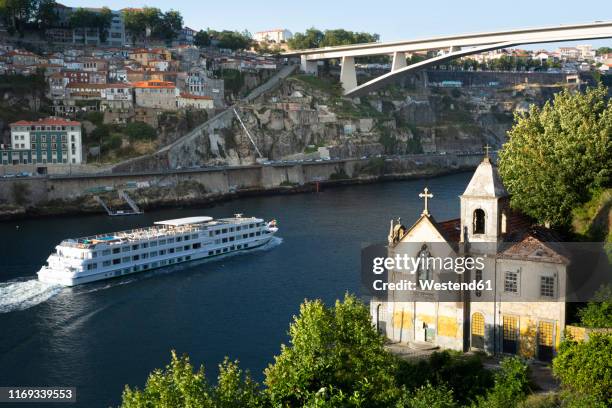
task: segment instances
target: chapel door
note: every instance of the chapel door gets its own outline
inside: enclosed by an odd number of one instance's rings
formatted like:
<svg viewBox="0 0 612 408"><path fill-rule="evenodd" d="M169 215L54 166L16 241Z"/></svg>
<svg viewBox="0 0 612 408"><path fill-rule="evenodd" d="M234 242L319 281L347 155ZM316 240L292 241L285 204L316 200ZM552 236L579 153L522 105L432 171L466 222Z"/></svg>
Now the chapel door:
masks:
<svg viewBox="0 0 612 408"><path fill-rule="evenodd" d="M502 349L503 353L516 354L518 350L518 318L514 316L503 316L503 330Z"/></svg>
<svg viewBox="0 0 612 408"><path fill-rule="evenodd" d="M472 315L471 336L471 348L484 349L484 344L485 324L483 315L480 313L475 313Z"/></svg>
<svg viewBox="0 0 612 408"><path fill-rule="evenodd" d="M553 323L549 322L539 322L538 327L538 347L537 356L540 361L548 362L552 361L553 355L553 331L554 327Z"/></svg>

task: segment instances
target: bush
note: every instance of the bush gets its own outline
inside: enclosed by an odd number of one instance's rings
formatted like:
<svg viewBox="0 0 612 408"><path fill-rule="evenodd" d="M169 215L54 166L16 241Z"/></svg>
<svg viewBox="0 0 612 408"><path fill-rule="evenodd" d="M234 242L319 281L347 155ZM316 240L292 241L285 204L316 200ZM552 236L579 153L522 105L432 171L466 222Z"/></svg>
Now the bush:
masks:
<svg viewBox="0 0 612 408"><path fill-rule="evenodd" d="M397 406L399 408L454 408L458 406L453 397L453 392L444 384L435 387L428 383L426 385L419 388L411 396L405 395Z"/></svg>
<svg viewBox="0 0 612 408"><path fill-rule="evenodd" d="M147 140L151 141L157 139L157 133L155 129L149 125L143 122L137 122L128 123L125 127L124 132L128 137L130 141L143 140Z"/></svg>
<svg viewBox="0 0 612 408"><path fill-rule="evenodd" d="M409 390L414 390L429 383L435 386L448 386L458 403L465 404L480 395L484 395L493 384L493 374L483 366L481 355L475 355L467 356L449 351L433 352L428 360L422 360L415 362L400 360L397 375L397 383Z"/></svg>
<svg viewBox="0 0 612 408"><path fill-rule="evenodd" d="M588 341L579 343L571 340L564 341L561 345L557 356L553 361L553 374L560 379L563 386L575 393L590 397L602 404L612 405L612 364L610 358L612 354L612 333L592 333Z"/></svg>
<svg viewBox="0 0 612 408"><path fill-rule="evenodd" d="M103 144L109 136L110 132L108 127L103 125L97 127L87 135L87 140L89 143L98 144Z"/></svg>
<svg viewBox="0 0 612 408"><path fill-rule="evenodd" d="M582 308L578 312L582 325L586 327L595 328L612 328L612 285L608 284L599 289L594 296L593 300L588 303L586 307Z"/></svg>
<svg viewBox="0 0 612 408"><path fill-rule="evenodd" d="M560 400L558 395L553 393L548 393L546 394L534 394L527 397L525 401L518 405L518 408L560 408Z"/></svg>
<svg viewBox="0 0 612 408"><path fill-rule="evenodd" d="M104 113L97 111L90 111L85 114L84 119L91 122L92 123L97 126L99 126L103 124Z"/></svg>
<svg viewBox="0 0 612 408"><path fill-rule="evenodd" d="M475 406L479 408L515 408L520 402L524 401L529 390L529 369L525 362L518 357L510 357L501 361L501 369L495 373L494 385L493 389L489 391L485 397L478 397Z"/></svg>

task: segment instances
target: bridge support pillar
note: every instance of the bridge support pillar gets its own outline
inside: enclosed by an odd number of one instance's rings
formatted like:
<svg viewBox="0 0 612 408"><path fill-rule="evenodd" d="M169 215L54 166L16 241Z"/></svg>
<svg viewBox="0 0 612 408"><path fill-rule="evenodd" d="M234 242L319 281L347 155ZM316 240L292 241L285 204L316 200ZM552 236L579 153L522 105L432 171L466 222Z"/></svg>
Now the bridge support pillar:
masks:
<svg viewBox="0 0 612 408"><path fill-rule="evenodd" d="M402 68L407 66L405 53L401 52L394 52L393 55L393 60L392 64L391 71L395 71Z"/></svg>
<svg viewBox="0 0 612 408"><path fill-rule="evenodd" d="M344 92L346 93L353 89L357 87L357 79L355 67L354 57L350 56L343 56L341 63L342 63L340 77L340 81L342 85Z"/></svg>
<svg viewBox="0 0 612 408"><path fill-rule="evenodd" d="M306 56L302 54L301 59L301 63L300 67L301 71L307 74L317 75L318 71L318 66L317 61L311 61L307 60Z"/></svg>

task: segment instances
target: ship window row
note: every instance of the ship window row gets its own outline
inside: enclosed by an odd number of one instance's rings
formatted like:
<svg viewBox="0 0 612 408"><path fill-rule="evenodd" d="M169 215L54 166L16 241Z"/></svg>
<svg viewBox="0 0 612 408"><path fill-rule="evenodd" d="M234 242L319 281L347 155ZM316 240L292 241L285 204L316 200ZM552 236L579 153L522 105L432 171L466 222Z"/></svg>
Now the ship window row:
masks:
<svg viewBox="0 0 612 408"><path fill-rule="evenodd" d="M154 258L154 257L166 255L168 253L173 253L191 250L192 249L197 249L201 248L201 243L195 243L192 245L186 245L174 248L164 249L157 251L153 251L149 253L136 254L130 257L117 258L110 260L103 261L102 266L107 267L111 265L115 265L121 263L126 263L132 261L137 261L143 259ZM90 263L87 267L88 270L95 269L97 268L97 263Z"/></svg>
<svg viewBox="0 0 612 408"><path fill-rule="evenodd" d="M132 267L121 270L121 274L125 274L133 272L143 271L161 266L172 265L172 264L182 262L183 260L188 261L193 258L189 255L186 256L157 261L150 264L136 265ZM211 256L226 253L231 251L249 248L249 244L245 243L214 250L208 251L208 255ZM104 267L120 263L121 262L129 262L131 257L124 257L102 262ZM168 253L178 252L189 247L185 246L186 247L169 248ZM141 254L143 259L156 256L159 252L155 251L148 254ZM87 270L97 269L97 263L91 263L87 265ZM131 260L140 260L140 255L134 255ZM160 250L158 255L163 255L167 252L164 250Z"/></svg>
<svg viewBox="0 0 612 408"><path fill-rule="evenodd" d="M238 249L245 249L249 248L249 244L245 243L222 248L212 251L208 251L208 255L211 256L229 252ZM121 262L130 262L130 257L125 257L102 262L103 267L107 267L111 265L119 264ZM153 257L157 256L158 252L155 251L148 254L134 255L132 258L133 261L137 261L141 259L146 259L149 257ZM167 253L173 253L182 251L183 249L187 250L188 246L183 247L170 248ZM91 263L87 265L87 270L96 269L97 267L97 263ZM167 251L163 250L159 250L159 255L165 255ZM166 265L166 260L159 261L160 266ZM181 262L184 257L178 257L175 261ZM185 256L185 260L191 260L191 255ZM174 258L167 261L170 264L174 263ZM135 271L139 270L139 266L135 266L133 270ZM143 269L147 266L148 265L144 264ZM157 261L153 263L157 265Z"/></svg>
<svg viewBox="0 0 612 408"><path fill-rule="evenodd" d="M212 250L208 251L208 256L212 256L217 255L238 249L238 250L243 249L247 249L249 246L249 244L240 244L236 245L233 245L229 247L219 248L221 249Z"/></svg>
<svg viewBox="0 0 612 408"><path fill-rule="evenodd" d="M147 243L135 244L128 246L119 247L111 249L105 249L100 252L101 256L107 256L113 254L117 254L121 252L128 252L132 250L145 249L149 247L157 247L159 243L159 245L164 245L174 243L175 241L173 238L166 239L157 241L152 241ZM190 239L189 235L184 237L177 237L176 241L179 242ZM91 254L91 258L98 258L98 251L93 251ZM198 238L197 234L191 235L191 239L196 239ZM200 247L201 243L197 245ZM83 259L83 253L81 257Z"/></svg>
<svg viewBox="0 0 612 408"><path fill-rule="evenodd" d="M137 265L132 267L121 270L122 275L128 274L134 272L143 271L156 268L162 266L170 265L184 261L188 261L192 259L190 255L183 257L178 257L174 259L162 260L157 262L153 262L150 264Z"/></svg>
<svg viewBox="0 0 612 408"><path fill-rule="evenodd" d="M251 224L243 226L239 226L227 228L218 229L209 231L209 237L212 237L213 235L217 235L235 232L236 231L240 231L243 229L250 229L254 228L258 226L263 226L264 224L265 223L261 222L256 224Z"/></svg>
<svg viewBox="0 0 612 408"><path fill-rule="evenodd" d="M263 232L257 231L259 232L247 233L249 234L244 234L240 237L233 237L235 236L225 238L217 239L213 242L216 244L226 243L236 241L234 240L246 239L250 237L261 236Z"/></svg>

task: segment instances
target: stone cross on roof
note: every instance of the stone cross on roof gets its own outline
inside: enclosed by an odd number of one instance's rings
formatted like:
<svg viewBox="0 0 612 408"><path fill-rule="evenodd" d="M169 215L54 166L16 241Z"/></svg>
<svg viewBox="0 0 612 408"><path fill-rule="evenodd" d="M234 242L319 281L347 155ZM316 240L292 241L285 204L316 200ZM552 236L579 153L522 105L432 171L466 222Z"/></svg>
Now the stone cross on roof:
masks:
<svg viewBox="0 0 612 408"><path fill-rule="evenodd" d="M433 194L429 193L429 191L427 187L425 187L424 190L424 192L419 194L420 199L421 198L424 198L424 209L422 213L422 215L429 216L428 205L428 198L433 198Z"/></svg>
<svg viewBox="0 0 612 408"><path fill-rule="evenodd" d="M487 144L487 145L484 146L485 156L487 158L489 158L489 154L490 152L491 146Z"/></svg>

